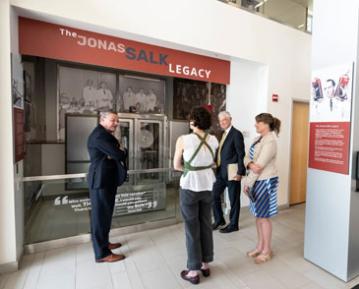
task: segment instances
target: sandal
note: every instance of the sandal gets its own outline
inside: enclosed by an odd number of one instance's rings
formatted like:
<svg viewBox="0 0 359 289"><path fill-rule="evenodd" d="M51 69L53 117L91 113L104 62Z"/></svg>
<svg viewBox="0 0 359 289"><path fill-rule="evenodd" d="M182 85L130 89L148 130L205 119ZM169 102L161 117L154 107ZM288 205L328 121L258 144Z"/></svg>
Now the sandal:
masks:
<svg viewBox="0 0 359 289"><path fill-rule="evenodd" d="M262 253L256 249L255 249L251 251L249 251L245 254L249 257L255 258L256 257Z"/></svg>
<svg viewBox="0 0 359 289"><path fill-rule="evenodd" d="M259 264L264 263L271 260L273 256L273 253L271 252L268 254L264 254L262 253L257 256L254 261L255 261L256 264Z"/></svg>

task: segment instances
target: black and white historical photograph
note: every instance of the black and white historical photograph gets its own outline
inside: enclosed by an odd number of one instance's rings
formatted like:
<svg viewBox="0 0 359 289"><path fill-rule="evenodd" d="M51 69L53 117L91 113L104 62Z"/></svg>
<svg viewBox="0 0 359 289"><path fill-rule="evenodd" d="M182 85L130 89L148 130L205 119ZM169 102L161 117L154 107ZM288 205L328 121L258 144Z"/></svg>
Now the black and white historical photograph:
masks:
<svg viewBox="0 0 359 289"><path fill-rule="evenodd" d="M160 79L140 77L138 76L134 76L120 75L119 87L120 87L118 102L118 112L145 113L150 113L163 114L164 112L165 81Z"/></svg>
<svg viewBox="0 0 359 289"><path fill-rule="evenodd" d="M20 56L15 54L11 54L11 71L12 75L11 82L12 100L13 106L17 108L24 109L24 90L23 73L23 69Z"/></svg>
<svg viewBox="0 0 359 289"><path fill-rule="evenodd" d="M40 128L38 126L38 121L37 119L38 115L36 104L33 97L34 93L35 67L33 62L23 62L24 69L23 73L24 87L25 113L25 133L26 141L30 142L36 140L41 132Z"/></svg>
<svg viewBox="0 0 359 289"><path fill-rule="evenodd" d="M91 70L59 66L58 69L58 118L59 140L64 140L65 118L65 114L69 113L80 114L95 114L99 111L115 109L115 103L114 96L116 92L116 74L112 73L96 71Z"/></svg>
<svg viewBox="0 0 359 289"><path fill-rule="evenodd" d="M221 133L221 129L219 126L217 118L219 112L226 109L226 85L223 84L209 83L198 81L182 79L174 79L174 87L173 110L173 118L179 120L187 120L189 114L192 108L196 106L202 106L210 110L212 117L212 126L210 131L218 137Z"/></svg>
<svg viewBox="0 0 359 289"><path fill-rule="evenodd" d="M222 84L219 84L211 83L211 92L210 99L212 110L212 131L219 139L223 130L219 127L218 116L219 112L227 110L226 109L226 85Z"/></svg>
<svg viewBox="0 0 359 289"><path fill-rule="evenodd" d="M174 86L173 109L173 118L179 120L186 120L192 108L196 106L200 106L204 105L208 103L208 88L206 82L175 78L174 81Z"/></svg>
<svg viewBox="0 0 359 289"><path fill-rule="evenodd" d="M311 103L310 118L312 122L331 122L350 121L351 115L351 107L352 75L352 68L350 63L348 64L338 65L336 66L324 68L314 72L314 76L312 80L312 90Z"/></svg>

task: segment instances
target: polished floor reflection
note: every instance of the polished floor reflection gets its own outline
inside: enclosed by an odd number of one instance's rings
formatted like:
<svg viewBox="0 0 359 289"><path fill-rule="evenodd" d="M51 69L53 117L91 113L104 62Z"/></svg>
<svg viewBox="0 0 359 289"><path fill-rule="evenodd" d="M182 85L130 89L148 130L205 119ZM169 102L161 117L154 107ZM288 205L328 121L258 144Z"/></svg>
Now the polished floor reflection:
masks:
<svg viewBox="0 0 359 289"><path fill-rule="evenodd" d="M111 264L95 264L90 243L86 244L25 256L20 271L12 274L0 276L0 289L115 289L170 289L189 288L193 286L179 277L179 273L184 267L186 259L183 224L178 224L173 226L122 236L114 236L111 240L123 242L124 246L117 251L125 254L128 258L123 262ZM241 230L227 235L215 231L215 261L212 265L212 276L206 279L202 278L200 284L195 288L222 289L328 289L350 288L359 282L359 277L347 284L329 274L303 259L304 205L282 210L274 220L274 228L273 245L275 252L275 257L271 262L259 265L254 264L252 260L246 257L245 252L254 246L256 235L253 220L245 207L241 217Z"/></svg>

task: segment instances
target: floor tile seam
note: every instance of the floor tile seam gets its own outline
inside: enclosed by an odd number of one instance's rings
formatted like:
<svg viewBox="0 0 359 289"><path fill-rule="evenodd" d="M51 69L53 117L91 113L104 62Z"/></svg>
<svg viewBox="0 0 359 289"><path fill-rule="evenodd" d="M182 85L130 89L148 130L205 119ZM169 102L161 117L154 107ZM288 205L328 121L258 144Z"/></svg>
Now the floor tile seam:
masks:
<svg viewBox="0 0 359 289"><path fill-rule="evenodd" d="M173 270L172 269L170 265L165 257L162 253L162 252L157 245L153 240L151 236L150 237L151 239L157 249L157 250L166 264L166 266L169 270L170 272L173 276L176 281L176 282L180 287L185 288L187 288L181 284L178 280L177 276Z"/></svg>
<svg viewBox="0 0 359 289"><path fill-rule="evenodd" d="M35 258L36 257L32 256L31 260L27 261L30 263L28 265L27 263L26 270L25 268L22 272L20 267L19 269L18 267L18 271L17 271L12 274L16 274L20 275L23 271L24 276L23 285L22 283L21 289L25 288L26 282L28 278L29 273L31 268L31 264L34 262ZM10 280L10 277L9 277L6 283ZM6 288L6 286L2 287L5 288ZM18 279L18 277L15 278Z"/></svg>
<svg viewBox="0 0 359 289"><path fill-rule="evenodd" d="M133 265L135 268L137 275L139 276L138 279L140 282L143 288L146 288L143 279L142 280L141 275L138 266L137 267L136 262L132 261ZM138 288L134 288L134 286L133 282L129 276L129 272L128 267L126 263L126 261L124 264L126 273L128 277L131 288L136 289ZM131 251L132 253L131 247L130 247L128 238L125 234L124 238L126 242L130 255L131 257Z"/></svg>
<svg viewBox="0 0 359 289"><path fill-rule="evenodd" d="M74 280L74 284L75 284L74 288L77 289L77 274L78 258L78 250L79 246L80 245L76 246L75 255L75 269Z"/></svg>
<svg viewBox="0 0 359 289"><path fill-rule="evenodd" d="M113 289L115 288L114 283L113 277L114 277L112 273L108 263L106 263L106 267L108 272L110 276L110 280L112 288Z"/></svg>
<svg viewBox="0 0 359 289"><path fill-rule="evenodd" d="M41 257L40 268L38 273L37 276L35 284L36 284L35 287L36 288L37 288L40 280L40 277L44 267L45 257L46 257L46 253L43 253ZM24 289L26 283L25 283L23 288L21 289Z"/></svg>
<svg viewBox="0 0 359 289"><path fill-rule="evenodd" d="M223 263L225 262L219 261L219 263L220 263L225 267L228 269L224 271L229 272L230 272L230 275L234 275L234 272L231 270L232 269L228 267L227 264ZM234 287L236 286L235 281L233 281L233 278L227 277L227 274L225 274L225 275L230 282L231 282ZM250 288L248 284L244 282L241 278L238 277L241 282L247 287Z"/></svg>
<svg viewBox="0 0 359 289"><path fill-rule="evenodd" d="M292 226L287 223L281 222L282 221L277 221L276 223L280 225L281 226L285 227L285 228L296 232L301 234L302 232L297 230L296 228L292 228L294 227ZM275 226L275 221L274 223L273 221L274 224Z"/></svg>
<svg viewBox="0 0 359 289"><path fill-rule="evenodd" d="M329 277L328 276L335 279L335 280L339 282L344 282L342 281L333 275L329 272L313 264L317 270L321 271L320 272L325 274L325 277ZM318 283L317 280L314 279L309 276L305 275L312 272L312 270L305 270L303 273L305 277L307 278L316 285L323 288L327 289L328 288L323 287L322 284ZM332 289L343 289L346 287L339 287L336 285L335 284L335 288L329 288ZM345 286L345 282L343 285Z"/></svg>
<svg viewBox="0 0 359 289"><path fill-rule="evenodd" d="M301 275L308 280L307 282L303 284L293 288L295 289L299 289L304 288L302 287L309 283L312 283L313 281L306 277L304 274L297 271L295 272ZM287 284L281 280L278 276L273 274L269 272L267 272L271 277L275 279L285 287ZM294 270L293 267L292 270Z"/></svg>
<svg viewBox="0 0 359 289"><path fill-rule="evenodd" d="M6 284L7 284L9 277L7 274L2 274L2 279L3 277L2 284L0 283L1 286L0 289L4 289Z"/></svg>

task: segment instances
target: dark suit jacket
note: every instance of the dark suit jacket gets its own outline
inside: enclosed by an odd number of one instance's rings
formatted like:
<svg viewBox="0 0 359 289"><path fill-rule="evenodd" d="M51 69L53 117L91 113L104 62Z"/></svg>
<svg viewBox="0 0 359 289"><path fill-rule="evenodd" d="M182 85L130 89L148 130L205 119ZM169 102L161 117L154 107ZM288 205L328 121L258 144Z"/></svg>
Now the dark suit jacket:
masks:
<svg viewBox="0 0 359 289"><path fill-rule="evenodd" d="M112 134L105 130L105 128L99 124L91 133L88 139L87 145L91 163L90 166L88 176L88 184L91 189L99 189L116 187L122 184L125 180L127 176L127 168L125 164L126 162L127 152L119 148L119 144L116 138Z"/></svg>
<svg viewBox="0 0 359 289"><path fill-rule="evenodd" d="M228 164L238 163L238 170L237 175L245 175L246 171L243 161L245 154L245 149L243 136L241 132L232 126L222 146L221 153L221 164L217 171L224 179L228 178L227 168ZM216 153L218 154L219 149Z"/></svg>

